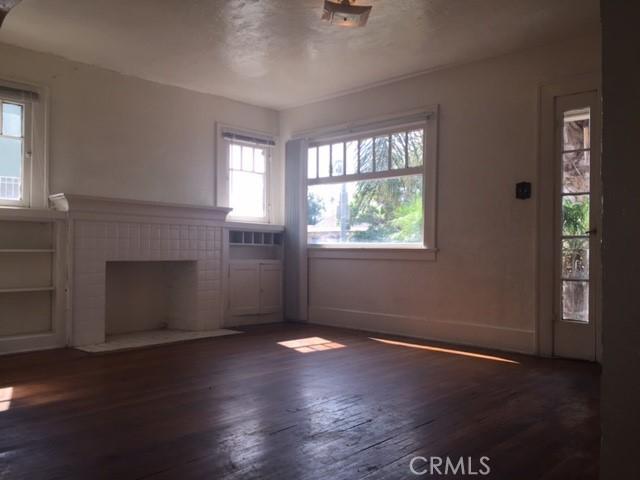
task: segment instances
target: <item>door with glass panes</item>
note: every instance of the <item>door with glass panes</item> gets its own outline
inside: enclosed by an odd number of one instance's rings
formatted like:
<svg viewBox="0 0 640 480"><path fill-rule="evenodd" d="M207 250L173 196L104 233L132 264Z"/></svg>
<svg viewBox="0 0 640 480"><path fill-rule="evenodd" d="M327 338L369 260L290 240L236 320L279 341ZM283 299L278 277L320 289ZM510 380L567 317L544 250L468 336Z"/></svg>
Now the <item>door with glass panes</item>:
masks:
<svg viewBox="0 0 640 480"><path fill-rule="evenodd" d="M555 275L554 356L596 361L600 330L600 229L601 217L599 106L597 91L556 97L555 108L556 183Z"/></svg>

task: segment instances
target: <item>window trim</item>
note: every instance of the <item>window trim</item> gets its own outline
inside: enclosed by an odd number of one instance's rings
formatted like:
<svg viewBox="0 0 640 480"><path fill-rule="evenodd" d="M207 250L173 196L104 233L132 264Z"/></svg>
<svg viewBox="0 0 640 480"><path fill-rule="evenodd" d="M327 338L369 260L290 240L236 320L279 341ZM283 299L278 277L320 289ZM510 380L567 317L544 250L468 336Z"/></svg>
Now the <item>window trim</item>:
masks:
<svg viewBox="0 0 640 480"><path fill-rule="evenodd" d="M296 135L306 139L302 169L305 192L304 203L301 213L306 220L306 194L310 185L343 183L349 181L399 177L398 173L402 171L402 175L423 174L423 209L424 215L422 244L394 244L390 243L362 244L331 243L315 244L308 243L306 221L304 221L305 242L310 257L322 258L383 259L411 259L434 260L438 250L436 241L437 231L437 177L439 104L407 112L385 116L366 122L357 122L327 129ZM307 156L309 148L341 141L356 140L420 128L424 128L423 147L424 157L422 166L372 173L343 175L337 177L307 178ZM397 252L409 253L409 256Z"/></svg>
<svg viewBox="0 0 640 480"><path fill-rule="evenodd" d="M22 197L20 200L13 200L0 198L0 206L9 207L17 207L28 208L31 204L32 159L33 155L33 146L32 123L33 107L32 102L4 97L0 91L0 105L5 104L19 105L22 109L22 137L17 137L7 136L7 138L22 139L21 177L20 179L21 183ZM0 127L2 124L2 119L0 119ZM5 136L0 133L0 136Z"/></svg>
<svg viewBox="0 0 640 480"><path fill-rule="evenodd" d="M245 217L229 214L228 220L234 222L268 224L272 222L272 193L271 189L272 177L272 162L276 140L274 136L264 132L240 128L217 122L217 143L216 182L216 206L230 207L230 167L229 148L230 144L249 145L265 149L265 160L264 217ZM260 139L261 143L254 143L240 139L229 139L224 137L225 133L244 137Z"/></svg>
<svg viewBox="0 0 640 480"><path fill-rule="evenodd" d="M265 163L265 170L263 173L257 172L250 172L263 176L264 182L262 205L264 214L262 217L243 216L239 215L234 215L232 210L228 216L231 221L268 223L269 216L269 190L268 186L270 181L270 177L271 149L266 145L252 144L226 139L224 139L225 143L225 149L228 158L229 149L233 145L244 146L248 146L254 149L262 149L264 153ZM230 183L231 181L231 171L246 171L242 169L238 170L232 168L229 162L226 170L228 179L227 182L229 190L229 208L231 201Z"/></svg>
<svg viewBox="0 0 640 480"><path fill-rule="evenodd" d="M411 167L400 169L392 169L381 171L353 174L346 174L339 176L320 177L313 179L307 179L307 185L310 186L316 185L337 184L352 182L357 181L376 180L381 179L415 175L424 175L424 166L418 167Z"/></svg>
<svg viewBox="0 0 640 480"><path fill-rule="evenodd" d="M43 87L15 82L10 80L0 79L0 99L7 103L17 104L23 106L23 142L22 175L22 199L18 201L0 199L0 208L47 208L49 191L48 178L48 153L47 138L48 116L48 90Z"/></svg>

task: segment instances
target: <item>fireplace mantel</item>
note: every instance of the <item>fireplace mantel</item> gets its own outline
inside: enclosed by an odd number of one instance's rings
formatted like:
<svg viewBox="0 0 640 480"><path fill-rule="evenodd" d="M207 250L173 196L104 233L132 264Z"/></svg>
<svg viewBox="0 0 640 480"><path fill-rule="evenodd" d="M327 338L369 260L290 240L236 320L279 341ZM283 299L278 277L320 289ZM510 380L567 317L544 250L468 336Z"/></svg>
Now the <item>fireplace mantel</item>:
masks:
<svg viewBox="0 0 640 480"><path fill-rule="evenodd" d="M189 308L181 310L179 319L174 322L180 329L190 331L207 331L221 328L223 310L222 293L222 233L229 208L209 207L106 198L61 193L49 197L56 210L64 212L69 220L68 225L71 276L69 297L71 301L68 322L72 346L83 346L104 343L106 338L105 318L106 302L106 267L109 262L161 262L186 261L195 263L194 277L186 281L180 280L179 284L190 292Z"/></svg>
<svg viewBox="0 0 640 480"><path fill-rule="evenodd" d="M71 215L85 218L98 215L139 217L143 217L148 220L154 218L172 218L176 219L212 223L223 223L232 208L168 203L123 199L71 194L59 193L50 195L49 199L56 210L69 213Z"/></svg>

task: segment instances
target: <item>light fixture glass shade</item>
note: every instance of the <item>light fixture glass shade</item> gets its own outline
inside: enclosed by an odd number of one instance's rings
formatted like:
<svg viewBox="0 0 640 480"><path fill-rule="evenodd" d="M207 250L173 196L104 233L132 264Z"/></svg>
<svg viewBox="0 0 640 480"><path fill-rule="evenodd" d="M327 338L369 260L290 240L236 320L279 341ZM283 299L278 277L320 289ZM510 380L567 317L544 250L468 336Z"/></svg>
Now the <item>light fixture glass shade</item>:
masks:
<svg viewBox="0 0 640 480"><path fill-rule="evenodd" d="M345 27L363 27L367 22L372 6L366 6L352 5L349 0L344 0L341 2L336 2L329 0L325 0L322 19L327 21L334 25Z"/></svg>

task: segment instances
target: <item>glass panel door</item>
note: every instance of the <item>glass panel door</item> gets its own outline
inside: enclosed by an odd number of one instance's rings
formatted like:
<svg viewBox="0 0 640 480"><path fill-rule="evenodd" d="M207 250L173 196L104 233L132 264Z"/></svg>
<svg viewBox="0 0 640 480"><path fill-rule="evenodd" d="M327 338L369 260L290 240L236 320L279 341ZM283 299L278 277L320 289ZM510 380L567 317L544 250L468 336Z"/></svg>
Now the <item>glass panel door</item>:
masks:
<svg viewBox="0 0 640 480"><path fill-rule="evenodd" d="M591 187L590 182L590 117L590 107L563 112L561 157L562 157L561 190L562 226L560 238L561 246L561 283L562 320L589 323L589 282L590 220Z"/></svg>
<svg viewBox="0 0 640 480"><path fill-rule="evenodd" d="M600 219L600 188L598 112L599 108L597 91L556 98L556 113L557 217L555 257L556 269L556 308L554 330L554 354L563 357L596 360L597 334L599 327L599 309L600 241L598 230Z"/></svg>

